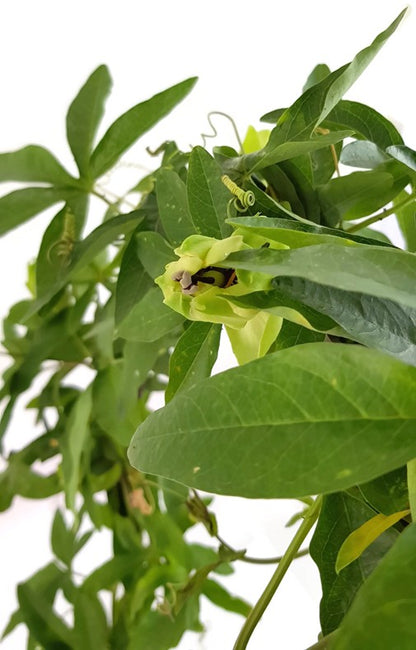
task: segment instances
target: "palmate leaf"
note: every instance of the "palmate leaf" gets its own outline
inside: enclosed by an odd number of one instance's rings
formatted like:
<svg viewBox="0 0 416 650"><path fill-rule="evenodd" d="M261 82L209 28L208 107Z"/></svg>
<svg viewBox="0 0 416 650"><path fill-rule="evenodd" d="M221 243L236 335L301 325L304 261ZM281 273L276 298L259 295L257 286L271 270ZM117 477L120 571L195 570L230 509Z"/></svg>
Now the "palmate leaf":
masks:
<svg viewBox="0 0 416 650"><path fill-rule="evenodd" d="M123 153L141 136L172 110L190 91L195 84L197 78L190 78L155 95L148 100L136 105L118 118L108 129L92 154L90 162L92 174L94 178L101 176L114 165Z"/></svg>
<svg viewBox="0 0 416 650"><path fill-rule="evenodd" d="M88 177L90 170L89 161L96 132L104 112L104 103L111 89L112 82L108 69L105 65L101 65L92 73L78 93L69 108L66 119L67 139L82 177Z"/></svg>
<svg viewBox="0 0 416 650"><path fill-rule="evenodd" d="M0 182L8 181L31 182L35 182L46 183L61 186L76 186L80 183L66 171L49 151L37 145L29 145L19 150L12 152L0 154Z"/></svg>
<svg viewBox="0 0 416 650"><path fill-rule="evenodd" d="M34 216L51 206L57 203L66 201L70 198L79 196L80 192L76 189L55 187L30 187L16 190L0 198L0 236L26 222Z"/></svg>
<svg viewBox="0 0 416 650"><path fill-rule="evenodd" d="M416 413L414 394L416 387L416 370L375 351L341 344L313 343L287 349L207 379L180 393L164 408L149 416L136 432L129 449L129 461L141 471L164 476L193 487L217 493L260 498L293 497L340 490L371 479L402 465L416 454L416 439L414 432Z"/></svg>
<svg viewBox="0 0 416 650"><path fill-rule="evenodd" d="M415 634L414 623L416 615L416 583L414 579L416 568L416 524L412 522L398 538L396 542L358 592L334 639L331 650L349 650L353 648L370 648L377 650L399 646L401 650L414 650Z"/></svg>

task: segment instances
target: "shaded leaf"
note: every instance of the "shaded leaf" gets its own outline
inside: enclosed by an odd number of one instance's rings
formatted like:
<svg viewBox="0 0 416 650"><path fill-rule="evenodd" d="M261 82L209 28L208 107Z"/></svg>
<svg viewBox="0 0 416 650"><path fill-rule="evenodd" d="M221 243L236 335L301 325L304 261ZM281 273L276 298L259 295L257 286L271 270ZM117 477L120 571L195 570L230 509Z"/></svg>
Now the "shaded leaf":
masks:
<svg viewBox="0 0 416 650"><path fill-rule="evenodd" d="M28 583L18 585L17 590L18 598L23 617L31 633L39 643L52 650L70 650L73 646L73 636L72 631L66 625L63 620L54 613L49 602L41 594Z"/></svg>
<svg viewBox="0 0 416 650"><path fill-rule="evenodd" d="M270 352L274 352L305 343L319 342L323 341L325 337L324 333L314 331L306 328L301 325L285 319L283 322L281 329L277 338L270 351Z"/></svg>
<svg viewBox="0 0 416 650"><path fill-rule="evenodd" d="M221 169L218 164L209 154L206 150L198 146L193 148L189 161L189 168L187 180L187 197L192 220L198 233L204 235L220 239L230 234L230 228L225 222L227 215L227 206L232 196L221 181Z"/></svg>
<svg viewBox="0 0 416 650"><path fill-rule="evenodd" d="M401 650L413 650L415 641L414 622L416 614L416 584L414 578L416 567L416 525L413 523L406 528L360 590L343 621L331 647L335 650L346 650L370 647L375 650L381 650L396 646L399 639Z"/></svg>
<svg viewBox="0 0 416 650"><path fill-rule="evenodd" d="M410 307L416 308L416 297L414 291L416 280L416 255L392 248L368 246L355 246L345 247L326 244L290 250L277 250L267 249L249 250L231 254L222 262L222 266L229 268L242 268L267 274L273 276L282 276L297 277L324 285L348 291L355 291L399 302Z"/></svg>
<svg viewBox="0 0 416 650"><path fill-rule="evenodd" d="M169 383L167 387L165 396L166 402L170 401L175 393L196 383L210 374L217 357L221 331L221 326L216 324L195 321L189 325L179 340L170 358L169 373Z"/></svg>
<svg viewBox="0 0 416 650"><path fill-rule="evenodd" d="M90 650L95 647L104 649L108 647L108 629L106 617L103 607L96 595L81 588L77 590L74 603L74 633L75 647L80 650Z"/></svg>
<svg viewBox="0 0 416 650"><path fill-rule="evenodd" d="M136 239L132 236L124 251L119 270L115 295L115 321L116 325L122 322L134 306L145 296L147 292L153 285L152 279L145 271L143 266L138 257Z"/></svg>
<svg viewBox="0 0 416 650"><path fill-rule="evenodd" d="M325 185L318 187L318 194L325 222L331 226L336 226L344 220L358 219L377 211L397 196L408 182L408 176L400 172L391 173L391 167L381 170L357 171L342 177L332 179Z"/></svg>
<svg viewBox="0 0 416 650"><path fill-rule="evenodd" d="M405 241L406 249L412 252L416 252L416 204L414 201L403 207L399 208L395 212L398 224ZM404 189L403 192L397 196L392 205L396 205L400 202L407 199L409 195Z"/></svg>
<svg viewBox="0 0 416 650"><path fill-rule="evenodd" d="M184 319L181 315L173 311L162 302L162 293L158 287L152 287L140 301L134 306L123 320L118 326L116 334L131 341L153 342L157 340L183 323Z"/></svg>
<svg viewBox="0 0 416 650"><path fill-rule="evenodd" d="M375 513L370 507L354 496L344 492L325 496L319 519L310 546L310 554L319 569L323 593L320 605L320 618L323 634L327 635L338 627L360 588L386 553L395 542L399 535L398 530L390 529L380 536L371 547L366 550L356 562L348 566L340 574L336 574L335 565L338 552L343 542L348 535Z"/></svg>
<svg viewBox="0 0 416 650"><path fill-rule="evenodd" d="M66 505L68 509L73 509L75 505L75 496L78 489L81 476L81 460L83 451L88 438L89 428L89 421L92 405L92 389L90 385L80 396L77 400L70 414L64 437L61 439L62 455L62 472L64 481Z"/></svg>
<svg viewBox="0 0 416 650"><path fill-rule="evenodd" d="M90 169L89 162L95 135L104 111L104 103L111 89L112 82L108 69L105 65L101 65L91 74L74 99L69 108L66 119L66 125L67 139L81 175L88 178Z"/></svg>
<svg viewBox="0 0 416 650"><path fill-rule="evenodd" d="M375 510L384 514L389 515L407 508L409 503L406 467L402 467L376 478L369 482L359 485L358 489L365 499Z"/></svg>
<svg viewBox="0 0 416 650"><path fill-rule="evenodd" d="M303 303L334 320L350 337L366 346L381 350L409 364L416 365L416 310L399 304L395 302L351 291L347 291L321 285L299 278L287 278L282 277L273 279L273 284L286 295Z"/></svg>
<svg viewBox="0 0 416 650"><path fill-rule="evenodd" d="M339 229L330 228L323 226L305 223L292 220L258 215L259 216L242 217L227 220L229 223L238 228L247 228L251 232L264 236L268 239L286 244L290 248L297 248L325 243L344 246L354 242L362 244L375 245L379 244L378 240L348 233Z"/></svg>
<svg viewBox="0 0 416 650"><path fill-rule="evenodd" d="M185 183L182 180L177 173L172 170L162 168L157 172L156 181L156 188L157 202L161 221L168 240L174 245L179 245L188 236L195 233L195 228L189 210Z"/></svg>
<svg viewBox="0 0 416 650"><path fill-rule="evenodd" d="M120 116L108 129L92 154L90 163L94 178L101 176L114 165L123 153L141 136L172 110L190 91L196 82L196 78L190 78L155 95L148 100L138 104Z"/></svg>
<svg viewBox="0 0 416 650"><path fill-rule="evenodd" d="M171 247L159 233L152 231L142 231L135 235L137 250L137 254L144 268L151 278L153 279L162 274L165 270L165 265L177 259Z"/></svg>
<svg viewBox="0 0 416 650"><path fill-rule="evenodd" d="M347 566L359 558L362 554L380 535L409 514L411 510L403 510L387 516L381 513L376 515L356 529L352 531L344 541L338 552L335 567L336 572L339 573Z"/></svg>
<svg viewBox="0 0 416 650"><path fill-rule="evenodd" d="M277 497L294 497L339 490L366 481L400 466L416 455L416 439L414 435L416 370L373 350L340 344L314 343L287 349L207 379L180 393L164 408L150 415L135 433L128 452L131 463L141 471L164 476L192 487L218 493L258 498Z"/></svg>

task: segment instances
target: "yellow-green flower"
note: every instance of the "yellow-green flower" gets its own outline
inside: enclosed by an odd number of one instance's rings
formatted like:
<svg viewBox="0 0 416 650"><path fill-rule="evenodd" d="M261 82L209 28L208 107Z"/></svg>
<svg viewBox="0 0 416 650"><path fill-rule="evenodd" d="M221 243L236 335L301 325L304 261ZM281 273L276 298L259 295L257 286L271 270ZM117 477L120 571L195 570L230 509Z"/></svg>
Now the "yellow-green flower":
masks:
<svg viewBox="0 0 416 650"><path fill-rule="evenodd" d="M164 303L190 320L197 320L225 324L235 354L240 364L264 355L268 350L280 331L282 319L255 308L242 308L229 299L253 292L270 289L271 276L260 273L242 270L235 271L221 267L221 263L227 258L230 253L261 246L266 243L274 248L288 248L277 242L269 242L262 236L242 234L237 230L231 237L221 240L200 235L190 235L174 252L180 259L167 265L164 273L155 280L164 293Z"/></svg>

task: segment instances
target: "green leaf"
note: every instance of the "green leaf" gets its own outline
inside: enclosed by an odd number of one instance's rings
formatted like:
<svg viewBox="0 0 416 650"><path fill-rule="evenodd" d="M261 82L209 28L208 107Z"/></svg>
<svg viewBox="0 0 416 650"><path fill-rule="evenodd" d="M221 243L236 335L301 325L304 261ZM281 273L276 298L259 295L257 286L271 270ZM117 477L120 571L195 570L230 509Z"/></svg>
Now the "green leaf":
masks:
<svg viewBox="0 0 416 650"><path fill-rule="evenodd" d="M173 311L162 302L163 295L158 287L152 287L140 301L133 307L125 318L118 326L116 331L116 335L131 341L151 342L157 340L183 323L184 319L181 315Z"/></svg>
<svg viewBox="0 0 416 650"><path fill-rule="evenodd" d="M62 457L62 471L64 482L66 506L70 509L75 508L75 496L79 487L79 483L81 478L81 461L84 448L88 440L89 426L89 421L92 405L92 388L90 385L80 396L77 400L70 414L64 437L61 439Z"/></svg>
<svg viewBox="0 0 416 650"><path fill-rule="evenodd" d="M367 548L384 532L409 514L410 510L406 509L389 515L380 514L376 515L349 534L338 551L335 567L336 572L338 573L354 561L358 559Z"/></svg>
<svg viewBox="0 0 416 650"><path fill-rule="evenodd" d="M290 250L281 250L263 249L243 251L230 254L221 265L228 268L241 268L274 276L300 277L319 284L349 291L355 291L399 302L410 307L416 308L416 296L414 290L416 283L416 255L392 248L368 246L343 247L326 244ZM388 275L385 269L389 269Z"/></svg>
<svg viewBox="0 0 416 650"><path fill-rule="evenodd" d="M341 100L328 115L326 119L327 126L331 129L332 123L335 123L337 128L350 128L354 130L356 136L369 141L384 150L391 145L400 145L403 141L401 135L393 124L377 111L370 107L361 103L347 100Z"/></svg>
<svg viewBox="0 0 416 650"><path fill-rule="evenodd" d="M98 598L95 594L87 592L82 588L77 590L74 605L74 637L77 650L90 650L95 647L104 649L108 647L108 629L106 617L104 610Z"/></svg>
<svg viewBox="0 0 416 650"><path fill-rule="evenodd" d="M406 466L405 466L376 478L369 482L361 484L357 486L359 491L364 498L375 510L384 514L389 515L407 508L409 503Z"/></svg>
<svg viewBox="0 0 416 650"><path fill-rule="evenodd" d="M281 329L277 338L270 351L274 352L305 343L320 342L324 340L326 334L308 329L300 325L289 320L284 319Z"/></svg>
<svg viewBox="0 0 416 650"><path fill-rule="evenodd" d="M108 69L105 65L100 65L89 77L71 104L67 113L66 122L67 139L81 175L88 178L90 171L89 161L97 129L102 118L104 110L104 103L111 89L112 82Z"/></svg>
<svg viewBox="0 0 416 650"><path fill-rule="evenodd" d="M137 254L144 268L151 278L153 279L162 274L165 270L165 266L169 263L177 259L171 247L159 233L152 231L142 231L135 235L137 250Z"/></svg>
<svg viewBox="0 0 416 650"><path fill-rule="evenodd" d="M71 195L73 196L78 191L69 189L46 187L31 187L14 191L0 198L0 236L24 223L47 208L57 203L66 201Z"/></svg>
<svg viewBox="0 0 416 650"><path fill-rule="evenodd" d="M108 129L92 154L90 163L94 178L100 177L115 164L122 154L141 136L172 110L192 89L196 81L195 76L173 86L147 100L135 106L120 116Z"/></svg>
<svg viewBox="0 0 416 650"><path fill-rule="evenodd" d="M206 579L202 588L202 594L206 596L209 600L222 609L238 614L244 617L247 617L251 609L251 605L242 599L232 595L221 585L217 582L211 579Z"/></svg>
<svg viewBox="0 0 416 650"><path fill-rule="evenodd" d="M301 278L282 278L273 279L273 284L286 295L303 303L334 320L353 339L365 345L390 354L406 363L416 365L416 310L399 304L393 301L377 298L369 295L327 287Z"/></svg>
<svg viewBox="0 0 416 650"><path fill-rule="evenodd" d="M416 455L416 439L414 435L416 408L414 393L416 386L416 369L364 347L339 344L314 343L290 348L209 378L180 393L164 408L150 415L135 433L128 452L130 462L141 471L161 475L189 486L217 493L258 498L294 497L340 490L371 479L402 465Z"/></svg>
<svg viewBox="0 0 416 650"><path fill-rule="evenodd" d="M82 585L83 592L94 593L104 590L112 591L115 585L122 582L124 578L133 574L143 572L144 555L141 556L137 549L132 553L125 553L112 557L110 560L94 570L85 580Z"/></svg>
<svg viewBox="0 0 416 650"><path fill-rule="evenodd" d="M276 127L272 131L268 142L264 148L258 152L241 157L235 160L231 166L241 170L242 166L248 168L250 174L258 169L262 169L270 166L276 163L307 154L325 147L336 144L346 138L351 136L353 132L349 130L336 131L323 135L307 135L303 133L288 133L277 131L280 127L279 122Z"/></svg>
<svg viewBox="0 0 416 650"><path fill-rule="evenodd" d="M268 239L286 244L290 248L298 248L326 243L331 244L345 246L351 243L358 243L372 245L380 245L376 239L372 239L348 233L343 230L305 223L292 220L258 215L260 216L241 217L227 220L227 222L238 228L248 229L248 232L261 235Z"/></svg>
<svg viewBox="0 0 416 650"><path fill-rule="evenodd" d="M326 135L311 137L314 130L329 114L335 107L346 92L366 68L387 40L396 29L407 11L403 10L388 28L377 36L371 45L359 52L352 61L326 76L319 82L309 88L287 109L280 116L276 126L272 131L266 147L261 151L246 157L248 170L252 171L259 167L263 167L299 154L305 153L319 147L319 141L324 146L335 143L344 138L352 132L330 133ZM295 152L296 148L304 149Z"/></svg>
<svg viewBox="0 0 416 650"><path fill-rule="evenodd" d="M128 445L138 421L142 420L143 405L137 398L137 389L139 385L137 378L131 378L132 388L136 388L136 394L132 393L132 399L124 401L120 389L122 385L123 373L123 367L119 364L108 366L98 372L93 384L93 419L113 440L124 446Z"/></svg>
<svg viewBox="0 0 416 650"><path fill-rule="evenodd" d="M319 519L310 546L310 555L319 568L323 594L320 606L320 618L323 635L327 635L338 627L349 608L361 586L372 572L383 557L395 542L399 535L397 529L389 529L378 538L371 547L366 550L356 562L350 565L338 575L335 570L335 564L338 552L343 542L348 535L375 513L369 506L354 496L344 492L340 492L325 497Z"/></svg>
<svg viewBox="0 0 416 650"><path fill-rule="evenodd" d="M396 210L396 216L399 227L404 238L407 251L416 252L416 203L412 202L399 209ZM400 202L406 199L410 196L404 189L403 192L397 196L392 205L396 205Z"/></svg>
<svg viewBox="0 0 416 650"><path fill-rule="evenodd" d="M389 157L376 145L373 142L357 140L346 145L342 150L340 161L342 164L365 169L373 169L389 161Z"/></svg>
<svg viewBox="0 0 416 650"><path fill-rule="evenodd" d="M221 169L218 164L204 148L198 146L193 148L189 161L189 168L187 180L187 193L189 208L196 231L200 234L220 239L230 234L230 228L225 222L227 215L227 206L232 196L221 181Z"/></svg>
<svg viewBox="0 0 416 650"><path fill-rule="evenodd" d="M390 146L385 150L391 157L397 160L403 164L414 172L416 171L416 151L407 146L403 144L399 144L397 145Z"/></svg>
<svg viewBox="0 0 416 650"><path fill-rule="evenodd" d="M414 621L416 614L416 584L414 577L416 570L416 525L413 523L407 527L359 591L334 640L331 650L346 650L370 647L374 650L396 647L399 639L400 650L413 650L415 641Z"/></svg>
<svg viewBox="0 0 416 650"><path fill-rule="evenodd" d="M53 521L51 535L51 543L52 549L55 554L65 565L70 566L74 553L74 535L71 531L67 529L63 516L60 510L57 510Z"/></svg>
<svg viewBox="0 0 416 650"><path fill-rule="evenodd" d="M0 182L9 181L32 182L49 183L54 185L67 186L78 186L78 181L69 174L49 151L42 147L37 145L30 145L18 150L7 153L0 154Z"/></svg>
<svg viewBox="0 0 416 650"><path fill-rule="evenodd" d="M221 331L221 326L216 324L195 321L189 325L179 340L170 358L169 371L169 382L165 395L166 402L170 401L176 392L183 390L210 375L213 366L217 357Z"/></svg>
<svg viewBox="0 0 416 650"><path fill-rule="evenodd" d="M51 650L70 650L73 646L73 636L72 631L65 624L62 619L55 614L52 609L50 604L39 591L34 589L29 583L18 585L17 589L18 599L24 620L31 633L39 643Z"/></svg>
<svg viewBox="0 0 416 650"><path fill-rule="evenodd" d="M155 611L149 611L139 618L138 622L130 627L130 638L127 650L169 650L176 647L185 631L188 627L188 608L184 607L174 619Z"/></svg>
<svg viewBox="0 0 416 650"><path fill-rule="evenodd" d="M344 220L358 219L377 211L397 196L409 181L408 176L400 172L390 173L390 167L381 170L359 171L337 178L333 178L326 184L317 189L323 215L327 224L331 226L336 226Z"/></svg>
<svg viewBox="0 0 416 650"><path fill-rule="evenodd" d="M331 73L330 68L325 64L317 64L313 69L309 75L303 87L303 92L304 92L324 79Z"/></svg>
<svg viewBox="0 0 416 650"><path fill-rule="evenodd" d="M185 184L176 172L172 170L162 168L157 172L156 181L156 188L157 202L161 221L167 237L172 244L177 246L190 235L195 233L195 228L189 210Z"/></svg>
<svg viewBox="0 0 416 650"><path fill-rule="evenodd" d="M147 292L153 285L152 279L145 271L143 266L138 257L136 240L133 234L126 247L121 261L115 294L115 321L116 325L120 324L126 317L135 305L145 296ZM133 277L136 281L131 281Z"/></svg>

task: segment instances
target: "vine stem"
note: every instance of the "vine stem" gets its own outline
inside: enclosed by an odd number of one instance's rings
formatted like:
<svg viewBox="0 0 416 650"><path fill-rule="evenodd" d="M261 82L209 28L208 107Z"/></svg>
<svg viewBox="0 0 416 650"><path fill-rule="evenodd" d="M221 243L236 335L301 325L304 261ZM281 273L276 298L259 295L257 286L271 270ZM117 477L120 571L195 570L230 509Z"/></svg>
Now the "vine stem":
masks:
<svg viewBox="0 0 416 650"><path fill-rule="evenodd" d="M416 199L416 192L414 192L408 196L408 197L391 208L378 213L372 217L367 219L362 222L354 224L353 226L345 230L345 232L350 233L356 232L377 222L395 213Z"/></svg>
<svg viewBox="0 0 416 650"><path fill-rule="evenodd" d="M407 463L407 472L408 490L409 502L411 514L412 521L416 523L416 457Z"/></svg>
<svg viewBox="0 0 416 650"><path fill-rule="evenodd" d="M322 503L322 494L315 499L315 500L306 514L303 521L288 547L277 567L270 581L259 599L250 612L241 630L234 646L233 650L245 650L250 638L276 591L305 538L318 518Z"/></svg>

